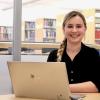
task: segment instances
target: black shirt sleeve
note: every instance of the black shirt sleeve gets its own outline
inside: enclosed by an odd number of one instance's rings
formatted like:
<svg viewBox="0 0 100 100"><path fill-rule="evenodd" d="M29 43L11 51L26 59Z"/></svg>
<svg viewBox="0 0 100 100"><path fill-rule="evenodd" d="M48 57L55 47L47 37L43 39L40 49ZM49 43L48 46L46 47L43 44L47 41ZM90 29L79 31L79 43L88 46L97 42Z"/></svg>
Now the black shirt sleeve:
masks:
<svg viewBox="0 0 100 100"><path fill-rule="evenodd" d="M54 51L51 51L47 59L47 62L56 62L57 60L57 50L52 50Z"/></svg>
<svg viewBox="0 0 100 100"><path fill-rule="evenodd" d="M57 60L57 49L52 51L51 51L47 59L47 62L56 62Z"/></svg>
<svg viewBox="0 0 100 100"><path fill-rule="evenodd" d="M100 93L100 69L99 71L100 67L99 69L100 65L100 56L98 51L94 50L95 54L94 52L94 62L95 64L93 70L91 67L92 71L92 76L91 74L92 81L96 86L98 89Z"/></svg>
<svg viewBox="0 0 100 100"><path fill-rule="evenodd" d="M98 89L100 93L100 69L99 71L100 67L99 69L100 65L100 57L99 53L96 49L92 48L88 48L84 49L85 51L84 50L84 55L86 55L84 59L86 64L83 65L87 65L82 67L86 67L82 69L84 69L84 76L86 73L86 76L85 77L89 79L88 82L89 80L93 82Z"/></svg>

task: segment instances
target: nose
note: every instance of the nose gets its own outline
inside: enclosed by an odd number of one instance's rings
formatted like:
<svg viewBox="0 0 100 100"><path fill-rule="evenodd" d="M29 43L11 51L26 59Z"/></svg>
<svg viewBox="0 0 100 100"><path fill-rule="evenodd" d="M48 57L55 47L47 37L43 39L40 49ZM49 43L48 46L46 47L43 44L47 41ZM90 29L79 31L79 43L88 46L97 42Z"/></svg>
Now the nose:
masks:
<svg viewBox="0 0 100 100"><path fill-rule="evenodd" d="M78 31L76 30L78 29L74 26L72 30L74 32Z"/></svg>

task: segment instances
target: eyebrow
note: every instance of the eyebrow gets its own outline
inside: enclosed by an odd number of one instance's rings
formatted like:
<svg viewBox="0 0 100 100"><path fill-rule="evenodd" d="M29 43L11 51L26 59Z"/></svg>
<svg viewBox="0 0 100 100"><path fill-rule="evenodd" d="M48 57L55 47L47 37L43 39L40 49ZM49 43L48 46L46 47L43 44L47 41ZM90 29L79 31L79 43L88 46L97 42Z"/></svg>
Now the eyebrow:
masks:
<svg viewBox="0 0 100 100"><path fill-rule="evenodd" d="M82 24L74 24L77 25L84 25ZM65 24L68 25L74 25L72 24Z"/></svg>

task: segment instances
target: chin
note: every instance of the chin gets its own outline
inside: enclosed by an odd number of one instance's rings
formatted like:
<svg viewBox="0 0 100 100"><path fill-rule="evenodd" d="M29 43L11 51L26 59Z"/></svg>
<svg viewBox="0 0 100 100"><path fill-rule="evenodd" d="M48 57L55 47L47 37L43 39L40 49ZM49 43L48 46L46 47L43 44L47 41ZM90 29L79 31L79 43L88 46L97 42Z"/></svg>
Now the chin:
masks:
<svg viewBox="0 0 100 100"><path fill-rule="evenodd" d="M81 43L81 41L79 41L73 40L73 41L70 42L74 44Z"/></svg>

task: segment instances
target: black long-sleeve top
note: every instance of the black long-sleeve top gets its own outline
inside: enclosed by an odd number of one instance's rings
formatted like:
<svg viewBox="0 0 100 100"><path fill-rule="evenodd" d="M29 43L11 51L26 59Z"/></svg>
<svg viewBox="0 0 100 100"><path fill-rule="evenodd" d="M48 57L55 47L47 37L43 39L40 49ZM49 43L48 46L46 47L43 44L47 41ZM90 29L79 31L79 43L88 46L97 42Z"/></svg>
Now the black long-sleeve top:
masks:
<svg viewBox="0 0 100 100"><path fill-rule="evenodd" d="M70 58L66 52L66 47L65 49L62 56L61 62L65 62L66 64L67 71L68 75L69 83L71 84L75 83L79 83L88 81L92 81L95 84L99 91L100 93L100 69L99 71L100 63L100 57L99 53L96 49L92 48L91 48L87 46L82 43L80 52L77 54L73 60L73 62ZM54 50L51 52L50 53L47 60L49 62L56 62L57 60L57 50Z"/></svg>

